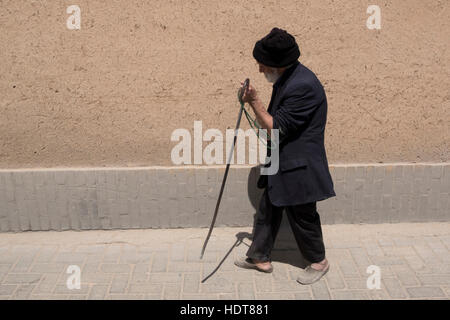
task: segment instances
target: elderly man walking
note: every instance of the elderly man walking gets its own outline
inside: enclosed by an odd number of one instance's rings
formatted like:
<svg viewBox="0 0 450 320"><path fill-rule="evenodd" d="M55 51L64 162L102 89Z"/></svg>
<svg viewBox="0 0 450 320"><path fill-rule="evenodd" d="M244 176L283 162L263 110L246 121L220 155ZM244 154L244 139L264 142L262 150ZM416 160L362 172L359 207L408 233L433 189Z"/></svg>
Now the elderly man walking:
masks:
<svg viewBox="0 0 450 320"><path fill-rule="evenodd" d="M297 281L302 284L310 284L319 280L329 269L330 265L326 258L320 219L316 206L316 202L335 196L333 182L329 171L324 142L324 135L327 112L327 98L322 85L313 72L299 62L300 51L294 37L282 29L273 28L270 33L255 44L253 54L259 66L259 70L273 86L272 97L267 110L259 98L254 87L250 86L243 95L243 101L248 102L254 111L259 124L270 133L271 129L279 129L279 171L273 175L261 175L257 186L264 189L256 217L252 243L245 257L236 260L235 264L240 267L256 269L263 272L272 272L271 253L281 222L283 209L285 210L302 256L311 263L304 269L300 269Z"/></svg>

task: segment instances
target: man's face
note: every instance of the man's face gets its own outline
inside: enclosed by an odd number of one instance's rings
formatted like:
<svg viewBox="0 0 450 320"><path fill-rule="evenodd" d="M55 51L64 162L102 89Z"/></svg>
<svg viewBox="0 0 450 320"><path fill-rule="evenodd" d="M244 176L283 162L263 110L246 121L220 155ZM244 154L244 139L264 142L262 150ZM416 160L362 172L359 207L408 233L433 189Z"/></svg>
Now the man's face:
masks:
<svg viewBox="0 0 450 320"><path fill-rule="evenodd" d="M258 62L259 68L259 72L262 72L266 78L268 82L273 83L275 83L279 77L280 75L280 73L278 69L273 67L265 66L265 65Z"/></svg>

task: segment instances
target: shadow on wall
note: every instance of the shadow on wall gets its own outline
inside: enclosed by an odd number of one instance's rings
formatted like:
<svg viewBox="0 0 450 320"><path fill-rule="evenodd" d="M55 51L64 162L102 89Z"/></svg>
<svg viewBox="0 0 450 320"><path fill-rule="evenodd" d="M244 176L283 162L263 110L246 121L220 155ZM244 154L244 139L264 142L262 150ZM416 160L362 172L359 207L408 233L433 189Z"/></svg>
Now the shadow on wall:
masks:
<svg viewBox="0 0 450 320"><path fill-rule="evenodd" d="M302 257L300 253L291 229L288 222L285 218L285 213L283 210L283 218L281 224L275 243L273 251L273 259L278 261L290 263L294 265L302 265ZM257 187L257 182L260 176L260 166L251 168L248 177L247 190L250 203L255 210L253 218L253 225L252 234L246 237L251 240L254 230L256 217L256 213L259 207L260 200L264 190ZM290 257L288 262L286 259Z"/></svg>

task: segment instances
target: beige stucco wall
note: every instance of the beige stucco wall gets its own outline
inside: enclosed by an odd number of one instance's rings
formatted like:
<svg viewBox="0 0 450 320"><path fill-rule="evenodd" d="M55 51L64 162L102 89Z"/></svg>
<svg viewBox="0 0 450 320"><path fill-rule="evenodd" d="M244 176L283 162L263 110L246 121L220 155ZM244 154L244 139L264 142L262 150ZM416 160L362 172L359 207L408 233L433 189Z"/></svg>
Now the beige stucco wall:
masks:
<svg viewBox="0 0 450 320"><path fill-rule="evenodd" d="M300 61L316 73L326 89L329 106L326 146L330 163L378 162L449 161L450 151L450 51L450 2L446 0L358 1L307 0L267 1L254 0L238 1L211 0L205 1L147 1L127 0L103 1L49 1L1 0L0 8L0 168L93 166L171 165L170 152L175 143L170 141L171 132L177 128L193 129L194 120L203 120L203 129L216 128L223 130L234 127L238 109L236 93L240 81L247 76L268 104L272 87L259 72L251 53L255 42L276 26L286 29L296 37L302 53ZM369 30L366 26L368 4L380 5L382 17L382 30ZM66 7L73 4L81 6L81 30L68 30ZM242 128L250 128L244 121Z"/></svg>

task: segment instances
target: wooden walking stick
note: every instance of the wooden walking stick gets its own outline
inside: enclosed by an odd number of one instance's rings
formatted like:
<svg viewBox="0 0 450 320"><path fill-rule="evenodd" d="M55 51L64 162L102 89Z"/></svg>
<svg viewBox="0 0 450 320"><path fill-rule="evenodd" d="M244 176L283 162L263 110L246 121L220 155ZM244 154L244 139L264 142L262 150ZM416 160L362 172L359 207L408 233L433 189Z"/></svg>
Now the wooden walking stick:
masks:
<svg viewBox="0 0 450 320"><path fill-rule="evenodd" d="M224 189L232 157L237 138L237 135L240 124L241 119L244 108L244 103L242 100L243 95L249 86L249 79L247 78L244 82L243 86L240 90L239 95L239 99L241 106L239 113L234 136L233 143L230 150L228 159L219 195L216 205L215 210L210 228L202 248L200 259L202 259L208 242L212 232L217 216L220 204Z"/></svg>

